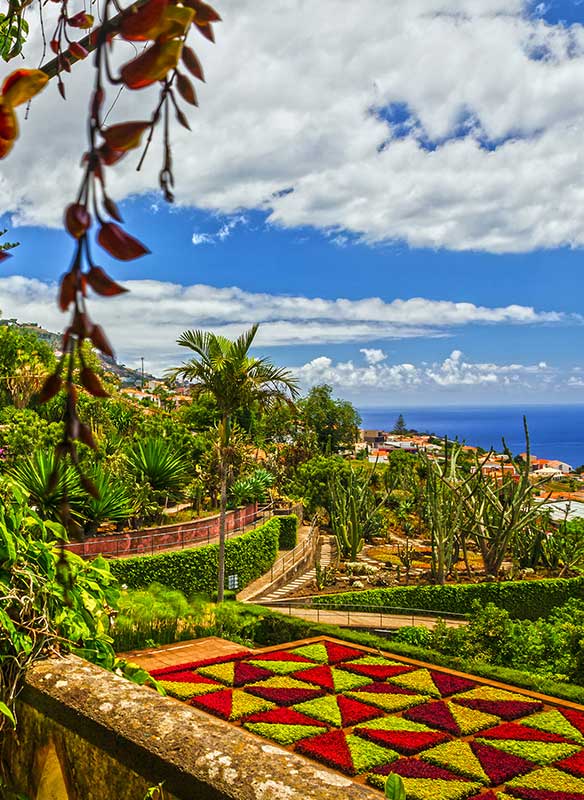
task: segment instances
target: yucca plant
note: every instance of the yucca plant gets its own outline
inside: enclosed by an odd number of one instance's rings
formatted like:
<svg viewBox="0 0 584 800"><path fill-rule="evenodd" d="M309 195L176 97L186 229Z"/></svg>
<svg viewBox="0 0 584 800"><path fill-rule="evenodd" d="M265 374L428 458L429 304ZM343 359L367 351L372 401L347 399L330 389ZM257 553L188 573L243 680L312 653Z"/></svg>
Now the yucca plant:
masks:
<svg viewBox="0 0 584 800"><path fill-rule="evenodd" d="M135 514L135 505L128 490L123 483L106 472L102 465L97 464L91 474L91 479L99 494L98 498L89 495L83 510L84 515L87 521L86 526L86 532L94 532L100 524L107 522L118 523L123 522Z"/></svg>
<svg viewBox="0 0 584 800"><path fill-rule="evenodd" d="M153 437L136 442L127 453L128 464L138 481L146 483L157 493L172 501L178 501L183 497L185 488L190 478L188 469L189 465L186 455L182 452L175 450L173 445L166 439Z"/></svg>
<svg viewBox="0 0 584 800"><path fill-rule="evenodd" d="M61 521L61 508L66 501L69 505L71 516L75 521L80 522L84 519L82 509L87 495L81 486L78 474L70 464L65 464L62 460L56 461L54 451L38 450L31 455L14 466L9 472L9 476L22 488L27 492L30 505L34 507L43 519ZM53 474L56 470L57 479L53 480Z"/></svg>
<svg viewBox="0 0 584 800"><path fill-rule="evenodd" d="M251 475L240 479L234 482L231 488L231 495L230 506L235 507L256 502L261 503L265 502L267 498L268 490L274 483L274 476L269 472L263 468L259 468Z"/></svg>

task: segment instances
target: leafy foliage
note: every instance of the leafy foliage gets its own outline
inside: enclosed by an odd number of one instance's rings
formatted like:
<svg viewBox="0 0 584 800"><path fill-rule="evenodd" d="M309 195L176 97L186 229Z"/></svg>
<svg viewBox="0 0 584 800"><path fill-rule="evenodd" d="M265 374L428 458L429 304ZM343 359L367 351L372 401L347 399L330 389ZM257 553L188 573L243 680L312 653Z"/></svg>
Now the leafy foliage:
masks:
<svg viewBox="0 0 584 800"><path fill-rule="evenodd" d="M290 550L296 547L298 539L298 517L294 514L278 517L280 526L279 545L279 549L284 550Z"/></svg>
<svg viewBox="0 0 584 800"><path fill-rule="evenodd" d="M250 476L239 479L233 483L230 490L231 496L231 505L235 507L255 502L262 503L266 502L268 490L273 484L275 478L268 471L263 468L257 468Z"/></svg>
<svg viewBox="0 0 584 800"><path fill-rule="evenodd" d="M56 521L60 520L62 508L65 503L69 506L70 514L79 522L82 518L81 507L86 496L80 484L78 474L72 466L57 459L53 451L37 450L33 455L20 461L12 467L9 474L18 485L28 493L31 502L37 509L41 517Z"/></svg>
<svg viewBox="0 0 584 800"><path fill-rule="evenodd" d="M182 452L176 452L169 441L159 438L151 438L135 442L128 452L127 457L130 467L134 472L139 480L148 483L152 490L171 500L179 500L189 479L187 459Z"/></svg>

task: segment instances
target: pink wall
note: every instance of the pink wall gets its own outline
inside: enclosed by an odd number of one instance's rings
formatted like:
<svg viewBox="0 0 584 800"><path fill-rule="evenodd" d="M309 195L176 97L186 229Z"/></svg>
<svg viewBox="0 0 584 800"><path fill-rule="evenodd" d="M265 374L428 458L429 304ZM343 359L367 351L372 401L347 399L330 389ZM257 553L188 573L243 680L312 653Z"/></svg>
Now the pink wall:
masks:
<svg viewBox="0 0 584 800"><path fill-rule="evenodd" d="M66 549L85 558L100 555L110 557L148 554L169 549L180 549L192 545L211 541L219 535L219 515L184 522L110 535L88 538L82 541L67 544ZM255 521L257 510L256 503L227 512L226 527L227 532L238 530Z"/></svg>

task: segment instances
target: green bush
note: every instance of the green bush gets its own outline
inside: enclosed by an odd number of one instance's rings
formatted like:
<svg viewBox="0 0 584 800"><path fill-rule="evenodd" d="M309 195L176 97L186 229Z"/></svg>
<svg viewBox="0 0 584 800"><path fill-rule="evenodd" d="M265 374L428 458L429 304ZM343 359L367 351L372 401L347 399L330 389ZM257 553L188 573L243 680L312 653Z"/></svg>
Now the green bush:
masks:
<svg viewBox="0 0 584 800"><path fill-rule="evenodd" d="M188 597L198 594L212 595L217 585L219 545L215 544L192 549L119 559L110 561L111 571L121 584L133 589L144 588L156 583L179 590ZM273 518L261 526L240 536L227 540L225 551L225 575L238 574L240 590L265 573L274 562L279 548L280 522L278 518Z"/></svg>
<svg viewBox="0 0 584 800"><path fill-rule="evenodd" d="M492 583L402 587L374 589L358 592L348 592L312 599L315 605L335 607L341 605L356 611L363 610L365 606L401 608L427 610L449 613L468 614L474 601L479 601L483 606L490 603L508 611L514 619L535 619L549 615L553 608L563 605L573 598L584 599L584 577L568 579L547 579L528 581L509 581Z"/></svg>
<svg viewBox="0 0 584 800"><path fill-rule="evenodd" d="M280 526L279 549L282 550L290 550L297 546L298 538L298 517L294 514L279 517Z"/></svg>

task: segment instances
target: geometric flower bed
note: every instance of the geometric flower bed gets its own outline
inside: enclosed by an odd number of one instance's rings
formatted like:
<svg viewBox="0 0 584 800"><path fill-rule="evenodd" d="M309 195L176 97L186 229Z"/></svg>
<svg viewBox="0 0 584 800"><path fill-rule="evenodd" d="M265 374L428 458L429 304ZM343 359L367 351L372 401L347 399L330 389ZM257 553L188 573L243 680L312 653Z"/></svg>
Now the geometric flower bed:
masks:
<svg viewBox="0 0 584 800"><path fill-rule="evenodd" d="M305 643L292 643L266 652L246 653L152 671L169 695L349 775L361 775L372 786L382 789L389 773L401 775L408 800L584 800L584 710L547 705L520 692L498 688L433 667L427 668L332 640L322 639Z"/></svg>

